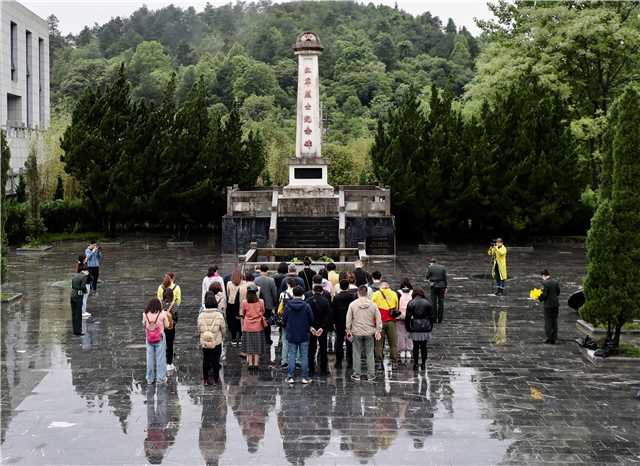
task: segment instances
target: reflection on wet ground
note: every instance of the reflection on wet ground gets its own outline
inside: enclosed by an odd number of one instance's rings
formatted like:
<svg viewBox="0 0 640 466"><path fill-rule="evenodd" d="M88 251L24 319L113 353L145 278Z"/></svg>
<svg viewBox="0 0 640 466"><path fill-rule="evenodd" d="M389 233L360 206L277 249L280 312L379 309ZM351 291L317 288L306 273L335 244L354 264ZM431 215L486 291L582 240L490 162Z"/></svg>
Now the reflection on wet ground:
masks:
<svg viewBox="0 0 640 466"><path fill-rule="evenodd" d="M577 288L584 270L584 254L578 250L565 255L553 250L509 257L513 276L504 299L492 298L490 283L482 277L487 264L482 248L453 250L438 258L448 266L452 277L444 324L435 328L426 372L416 374L408 368L390 371L375 384L351 382L347 370L334 370L328 378L317 378L312 386L285 386L283 372L264 365L260 373L250 373L238 363L237 349L228 347L223 384L213 387L201 386L201 358L194 331L201 278L208 265L218 263L224 271L231 267L206 245L192 249L164 251L162 243L129 241L124 246L107 248L99 294L91 299L83 338L71 336L67 288L58 284L69 277L80 244L66 244L39 258L11 256L10 287L26 293L22 303L2 308L2 464L433 464L630 463L640 460L640 409L633 395L640 387L640 374L621 369L595 368L582 362L574 342L576 313L562 308L559 346L539 345L543 338L542 310L527 300L529 289L539 283L535 272L547 266L560 278L566 295ZM140 310L166 270L176 271L185 296L176 338L176 374L166 386L146 387L144 380L144 336L138 324ZM395 262L374 263L394 285L404 276L421 285L428 256L406 247Z"/></svg>

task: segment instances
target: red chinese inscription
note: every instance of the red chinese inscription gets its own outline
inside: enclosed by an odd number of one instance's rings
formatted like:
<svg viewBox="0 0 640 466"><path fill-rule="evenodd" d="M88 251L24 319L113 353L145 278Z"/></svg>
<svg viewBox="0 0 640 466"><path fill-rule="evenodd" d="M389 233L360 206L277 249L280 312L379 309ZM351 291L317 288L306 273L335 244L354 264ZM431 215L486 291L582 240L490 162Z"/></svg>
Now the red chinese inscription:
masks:
<svg viewBox="0 0 640 466"><path fill-rule="evenodd" d="M305 141L304 146L308 148L312 147L312 141L309 139Z"/></svg>
<svg viewBox="0 0 640 466"><path fill-rule="evenodd" d="M305 67L304 69L304 73L306 74L310 74L311 72L311 68L309 67Z"/></svg>
<svg viewBox="0 0 640 466"><path fill-rule="evenodd" d="M308 76L304 81L305 85L309 85L311 84L311 80Z"/></svg>
<svg viewBox="0 0 640 466"><path fill-rule="evenodd" d="M310 127L306 127L304 131L305 134L309 135L313 132L312 131Z"/></svg>
<svg viewBox="0 0 640 466"><path fill-rule="evenodd" d="M308 116L304 116L304 122L307 123L311 123L312 121L311 117L307 115Z"/></svg>
<svg viewBox="0 0 640 466"><path fill-rule="evenodd" d="M310 105L312 104L307 103L304 108L306 109L304 110L310 110L312 106Z"/></svg>
<svg viewBox="0 0 640 466"><path fill-rule="evenodd" d="M305 92L304 98L311 98L311 92L308 90L306 91Z"/></svg>

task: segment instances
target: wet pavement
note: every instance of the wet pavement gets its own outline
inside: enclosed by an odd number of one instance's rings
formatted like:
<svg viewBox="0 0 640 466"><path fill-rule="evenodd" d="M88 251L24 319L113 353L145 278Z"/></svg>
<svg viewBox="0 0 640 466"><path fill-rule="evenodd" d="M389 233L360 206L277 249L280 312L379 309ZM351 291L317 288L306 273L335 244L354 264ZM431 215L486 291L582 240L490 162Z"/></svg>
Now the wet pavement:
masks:
<svg viewBox="0 0 640 466"><path fill-rule="evenodd" d="M193 249L165 249L162 242L131 239L121 246L106 246L98 296L90 297L85 337L71 336L68 282L82 243L64 243L42 257L11 256L9 289L25 293L21 303L2 307L1 444L3 464L376 464L628 464L640 462L640 401L633 396L640 388L640 374L632 369L594 367L582 360L574 340L576 314L564 305L568 293L577 289L585 269L584 250L545 250L530 254L511 254L506 298L490 297L490 282L484 277L489 267L483 248L459 248L437 256L449 268L450 286L444 323L434 329L426 372L416 374L408 368L390 371L376 383L353 383L344 368L307 386L286 386L283 372L265 365L259 373L251 373L239 363L237 349L228 347L222 385L207 388L201 384L201 355L195 334L202 276L209 265L218 264L226 273L232 266L215 253L213 245L199 244ZM139 320L144 305L167 270L175 271L184 296L176 336L176 372L165 386L146 388L144 336ZM560 343L555 346L544 345L542 309L527 299L529 290L539 283L537 272L546 266L561 280L564 296L560 320ZM401 248L397 260L374 263L395 286L404 276L421 285L429 255L410 247Z"/></svg>

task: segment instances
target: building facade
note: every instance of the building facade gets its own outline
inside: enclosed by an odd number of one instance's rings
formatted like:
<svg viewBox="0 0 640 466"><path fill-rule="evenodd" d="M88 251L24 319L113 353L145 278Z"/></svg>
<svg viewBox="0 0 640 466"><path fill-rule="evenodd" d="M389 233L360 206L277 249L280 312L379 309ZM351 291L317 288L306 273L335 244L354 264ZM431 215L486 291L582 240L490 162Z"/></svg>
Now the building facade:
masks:
<svg viewBox="0 0 640 466"><path fill-rule="evenodd" d="M48 22L15 1L1 0L0 5L0 126L6 131L8 144L11 150L11 171L16 175L24 166L30 145L48 128L50 120L49 51Z"/></svg>

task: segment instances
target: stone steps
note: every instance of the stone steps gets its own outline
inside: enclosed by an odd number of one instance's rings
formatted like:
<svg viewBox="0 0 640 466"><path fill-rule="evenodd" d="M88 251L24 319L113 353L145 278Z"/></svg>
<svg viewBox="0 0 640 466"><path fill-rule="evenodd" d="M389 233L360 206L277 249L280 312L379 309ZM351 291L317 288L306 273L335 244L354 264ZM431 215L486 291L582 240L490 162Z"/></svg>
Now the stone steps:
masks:
<svg viewBox="0 0 640 466"><path fill-rule="evenodd" d="M332 217L317 217L313 218L301 217L286 217L282 218L278 218L277 233L277 247L294 248L312 248L316 247L329 248L335 248L339 247L338 229L338 218Z"/></svg>

